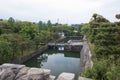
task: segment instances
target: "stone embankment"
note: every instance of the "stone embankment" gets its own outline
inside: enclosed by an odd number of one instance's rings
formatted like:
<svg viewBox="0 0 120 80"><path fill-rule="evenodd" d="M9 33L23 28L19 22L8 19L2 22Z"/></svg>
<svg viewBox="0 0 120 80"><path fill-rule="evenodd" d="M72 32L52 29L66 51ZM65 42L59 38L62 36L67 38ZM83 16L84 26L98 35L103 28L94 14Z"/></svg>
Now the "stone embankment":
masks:
<svg viewBox="0 0 120 80"><path fill-rule="evenodd" d="M83 47L80 53L80 72L84 71L85 68L89 66L90 67L92 68L93 64L92 60L91 59L91 52L89 46L85 37L84 35L83 42Z"/></svg>
<svg viewBox="0 0 120 80"><path fill-rule="evenodd" d="M11 64L4 64L0 66L0 80L48 80L48 79L50 75L50 70L45 69L33 68L26 67L25 65L21 65Z"/></svg>
<svg viewBox="0 0 120 80"><path fill-rule="evenodd" d="M4 64L0 66L0 80L70 80L74 80L75 76L75 74L71 73L64 73L64 72L60 74L60 77L59 75L57 79L55 78L57 77L50 75L50 73L51 71L47 69L34 68L26 67L25 65L11 64Z"/></svg>
<svg viewBox="0 0 120 80"><path fill-rule="evenodd" d="M91 55L92 57L90 49L85 36L84 35L83 42L83 48L81 49L80 56L80 72L83 72L84 71L87 66L88 68L88 66L92 68L93 67L93 63L91 59ZM78 80L93 80L91 79L90 79L79 76Z"/></svg>
<svg viewBox="0 0 120 80"><path fill-rule="evenodd" d="M31 59L31 58L40 54L41 54L48 49L47 45L44 46L38 50L35 51L31 53L20 58L12 61L11 63L16 64L22 64L27 61Z"/></svg>
<svg viewBox="0 0 120 80"><path fill-rule="evenodd" d="M35 51L31 53L20 58L12 61L11 63L16 64L22 64L27 61L31 59L31 58L43 53L45 51L48 49L48 44ZM63 37L59 39L55 42L60 42L64 40L66 38Z"/></svg>

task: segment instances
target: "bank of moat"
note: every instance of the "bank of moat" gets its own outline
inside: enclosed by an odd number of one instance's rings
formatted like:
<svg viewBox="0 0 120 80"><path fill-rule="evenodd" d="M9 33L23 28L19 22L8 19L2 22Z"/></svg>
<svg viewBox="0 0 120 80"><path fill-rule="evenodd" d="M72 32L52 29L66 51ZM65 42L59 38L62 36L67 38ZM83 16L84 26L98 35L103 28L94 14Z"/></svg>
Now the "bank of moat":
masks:
<svg viewBox="0 0 120 80"><path fill-rule="evenodd" d="M51 74L51 70L47 69L34 68L26 67L25 65L11 64L7 64L9 63L1 65L0 66L0 80L75 80L75 74L73 73L68 73L64 72L62 73L57 77L56 77L52 75ZM79 80L91 80L86 78L80 77L79 77Z"/></svg>
<svg viewBox="0 0 120 80"><path fill-rule="evenodd" d="M47 69L34 68L26 67L25 65L11 64L4 64L0 66L0 80L70 80L74 80L75 74L71 73L64 73L60 74L60 76L56 79L56 77L51 75L50 72L51 74L51 70Z"/></svg>

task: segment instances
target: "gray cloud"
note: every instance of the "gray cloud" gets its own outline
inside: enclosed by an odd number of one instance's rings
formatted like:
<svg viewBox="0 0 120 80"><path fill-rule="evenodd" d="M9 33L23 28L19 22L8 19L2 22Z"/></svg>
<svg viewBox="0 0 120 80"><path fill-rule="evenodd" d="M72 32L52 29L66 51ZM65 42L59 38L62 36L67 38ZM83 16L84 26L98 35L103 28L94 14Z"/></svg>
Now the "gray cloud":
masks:
<svg viewBox="0 0 120 80"><path fill-rule="evenodd" d="M120 4L119 6L120 0L0 0L0 18L7 19L11 16L15 18L16 19L32 21L38 22L39 20L46 21L49 19L53 22L56 22L59 17L59 23L66 23L70 24L73 23L80 23L89 22L90 19L93 13L97 13L102 15L107 18L111 21L113 21L118 20L114 18L115 14L120 13Z"/></svg>

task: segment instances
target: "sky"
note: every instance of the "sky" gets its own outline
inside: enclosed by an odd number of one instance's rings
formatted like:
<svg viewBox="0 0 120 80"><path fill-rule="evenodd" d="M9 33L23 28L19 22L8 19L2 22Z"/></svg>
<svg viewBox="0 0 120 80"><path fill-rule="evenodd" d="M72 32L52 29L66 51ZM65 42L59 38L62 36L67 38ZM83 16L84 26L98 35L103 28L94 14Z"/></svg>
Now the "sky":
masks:
<svg viewBox="0 0 120 80"><path fill-rule="evenodd" d="M55 22L66 24L73 24L88 23L90 20L93 14L93 13L97 13L103 16L108 19L112 22L117 21L116 17L115 19L115 14L120 14L120 0L0 0L0 19L9 19L7 18L12 17L16 20L28 21L35 22L43 21L46 22L49 20L51 20L52 23L57 23Z"/></svg>

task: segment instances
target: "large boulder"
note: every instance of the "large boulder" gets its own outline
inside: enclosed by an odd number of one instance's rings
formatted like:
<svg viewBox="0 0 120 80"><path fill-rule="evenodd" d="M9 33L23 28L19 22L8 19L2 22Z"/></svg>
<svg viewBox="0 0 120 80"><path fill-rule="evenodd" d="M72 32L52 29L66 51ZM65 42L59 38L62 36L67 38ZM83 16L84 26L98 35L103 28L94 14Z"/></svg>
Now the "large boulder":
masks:
<svg viewBox="0 0 120 80"><path fill-rule="evenodd" d="M56 77L52 75L50 75L49 78L49 80L55 80Z"/></svg>
<svg viewBox="0 0 120 80"><path fill-rule="evenodd" d="M0 66L0 80L14 80L15 78L15 77L21 68L25 67L25 65L21 65L11 64L6 63L8 64L4 64Z"/></svg>
<svg viewBox="0 0 120 80"><path fill-rule="evenodd" d="M15 76L15 73L9 68L7 69L1 69L0 72L0 80L14 80Z"/></svg>
<svg viewBox="0 0 120 80"><path fill-rule="evenodd" d="M75 78L75 74L71 73L66 73L65 72L61 73L58 77L57 80L74 80Z"/></svg>
<svg viewBox="0 0 120 80"><path fill-rule="evenodd" d="M15 80L23 80L25 79L20 79L24 77L24 74L25 76L30 68L29 67L25 67L21 69L20 69L18 73L15 78Z"/></svg>
<svg viewBox="0 0 120 80"><path fill-rule="evenodd" d="M37 80L48 80L50 74L50 70L46 69L33 68L32 68L28 71L27 75L28 75L30 79Z"/></svg>
<svg viewBox="0 0 120 80"><path fill-rule="evenodd" d="M47 69L33 68L26 67L25 65L10 64L4 64L0 66L0 80L49 80L50 73L51 71Z"/></svg>

